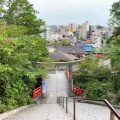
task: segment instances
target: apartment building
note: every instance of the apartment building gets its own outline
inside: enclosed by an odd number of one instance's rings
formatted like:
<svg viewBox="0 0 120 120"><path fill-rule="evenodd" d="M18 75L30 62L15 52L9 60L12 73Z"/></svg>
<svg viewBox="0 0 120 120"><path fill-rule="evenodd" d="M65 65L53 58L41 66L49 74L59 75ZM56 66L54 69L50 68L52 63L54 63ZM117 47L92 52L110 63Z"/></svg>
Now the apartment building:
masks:
<svg viewBox="0 0 120 120"><path fill-rule="evenodd" d="M59 25L58 28L58 32L62 34L65 34L67 30L66 26L62 25Z"/></svg>
<svg viewBox="0 0 120 120"><path fill-rule="evenodd" d="M102 45L102 36L100 32L94 32L91 34L92 46L95 48L100 48Z"/></svg>
<svg viewBox="0 0 120 120"><path fill-rule="evenodd" d="M50 39L51 41L58 40L60 37L61 36L57 33L51 33L50 35Z"/></svg>
<svg viewBox="0 0 120 120"><path fill-rule="evenodd" d="M50 26L45 25L41 28L47 30L39 35L42 35L40 36L47 40L51 39L50 38Z"/></svg>
<svg viewBox="0 0 120 120"><path fill-rule="evenodd" d="M59 32L59 30L57 26L58 25L51 25L50 27L50 31L51 33L55 33Z"/></svg>
<svg viewBox="0 0 120 120"><path fill-rule="evenodd" d="M89 24L87 20L86 22L82 24L81 31L81 37L86 40L87 38L87 34L89 30Z"/></svg>
<svg viewBox="0 0 120 120"><path fill-rule="evenodd" d="M76 32L77 30L77 25L75 24L69 24L68 27L68 32Z"/></svg>

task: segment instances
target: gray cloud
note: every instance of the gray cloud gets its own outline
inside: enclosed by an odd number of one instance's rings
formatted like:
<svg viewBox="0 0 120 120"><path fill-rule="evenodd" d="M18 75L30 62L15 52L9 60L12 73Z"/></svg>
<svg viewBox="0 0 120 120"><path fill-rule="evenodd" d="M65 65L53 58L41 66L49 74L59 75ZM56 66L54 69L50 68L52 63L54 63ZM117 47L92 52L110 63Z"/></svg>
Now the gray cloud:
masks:
<svg viewBox="0 0 120 120"><path fill-rule="evenodd" d="M33 4L35 9L39 11L41 13L37 15L39 19L40 18L43 19L46 23L46 24L50 25L57 24L57 25L61 24L65 24L67 18L67 23L72 23L81 24L87 20L88 20L90 24L96 24L107 25L107 20L108 22L110 12L109 11L111 8L111 4L112 6L113 2L117 2L119 0L29 0L29 2Z"/></svg>

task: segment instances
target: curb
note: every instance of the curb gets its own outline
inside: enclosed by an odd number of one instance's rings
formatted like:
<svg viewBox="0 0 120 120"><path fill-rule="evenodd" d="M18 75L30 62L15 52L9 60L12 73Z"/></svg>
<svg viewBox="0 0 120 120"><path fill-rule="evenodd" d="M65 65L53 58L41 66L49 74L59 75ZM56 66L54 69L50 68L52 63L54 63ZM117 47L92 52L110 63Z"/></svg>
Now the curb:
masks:
<svg viewBox="0 0 120 120"><path fill-rule="evenodd" d="M0 120L4 120L3 119L10 116L11 115L16 113L29 107L33 105L35 104L33 104L31 105L23 106L9 111L5 112L1 114L0 115Z"/></svg>

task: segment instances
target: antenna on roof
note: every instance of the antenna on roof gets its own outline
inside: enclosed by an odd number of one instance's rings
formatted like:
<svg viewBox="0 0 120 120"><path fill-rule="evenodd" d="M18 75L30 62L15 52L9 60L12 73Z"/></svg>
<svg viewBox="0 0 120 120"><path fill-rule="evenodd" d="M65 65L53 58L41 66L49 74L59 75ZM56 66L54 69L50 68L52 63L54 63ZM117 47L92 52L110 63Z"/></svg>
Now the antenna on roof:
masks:
<svg viewBox="0 0 120 120"><path fill-rule="evenodd" d="M67 36L67 17L66 20L66 29L65 27L66 31L66 38Z"/></svg>

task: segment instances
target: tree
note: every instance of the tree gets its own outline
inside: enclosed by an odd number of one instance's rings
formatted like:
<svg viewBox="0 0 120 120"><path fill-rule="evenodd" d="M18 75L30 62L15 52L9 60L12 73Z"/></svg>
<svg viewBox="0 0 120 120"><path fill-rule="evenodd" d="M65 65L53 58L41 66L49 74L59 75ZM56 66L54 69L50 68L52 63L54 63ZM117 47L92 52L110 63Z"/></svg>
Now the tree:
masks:
<svg viewBox="0 0 120 120"><path fill-rule="evenodd" d="M0 18L4 17L3 16L3 13L6 11L3 9L4 3L5 5L6 0L0 0Z"/></svg>
<svg viewBox="0 0 120 120"><path fill-rule="evenodd" d="M112 9L110 9L110 13L111 17L109 21L109 24L112 25L116 25L120 26L120 2L114 2L112 6Z"/></svg>
<svg viewBox="0 0 120 120"><path fill-rule="evenodd" d="M9 0L8 3L7 8L8 6L8 11L7 9L4 15L4 20L10 25L14 24L15 25L21 25L26 27L27 29L26 33L24 34L32 35L36 34L40 34L43 30L41 28L42 25L44 25L44 23L41 19L37 19L36 14L38 13L37 11L33 9L33 5L31 4L26 0Z"/></svg>
<svg viewBox="0 0 120 120"><path fill-rule="evenodd" d="M58 41L57 40L53 40L55 41L51 44L54 46L54 50L55 52L58 45Z"/></svg>
<svg viewBox="0 0 120 120"><path fill-rule="evenodd" d="M25 35L27 29L23 26L9 25L4 22L0 22L0 99L1 103L0 108L0 113L23 105L29 104L31 100L31 94L33 89L34 89L37 82L36 78L39 76L43 79L46 75L46 73L44 69L44 65L38 65L37 63L43 61L41 62L47 61L48 52L46 48L46 40L45 40L38 35L31 36Z"/></svg>
<svg viewBox="0 0 120 120"><path fill-rule="evenodd" d="M81 35L80 38L81 42L83 39Z"/></svg>
<svg viewBox="0 0 120 120"><path fill-rule="evenodd" d="M104 48L107 55L107 58L109 58L111 62L110 65L111 63L111 68L113 72L115 71L119 72L120 70L120 2L115 2L115 4L114 2L110 11L111 19L110 17L109 24L111 25L115 25L115 29L112 36L107 40L107 44L106 48ZM114 76L116 77L112 77L111 82L113 86L111 87L113 87L113 91L111 92L117 92L119 90L120 76Z"/></svg>
<svg viewBox="0 0 120 120"><path fill-rule="evenodd" d="M99 25L98 24L97 29L100 29L105 28L103 26Z"/></svg>
<svg viewBox="0 0 120 120"><path fill-rule="evenodd" d="M67 39L63 39L62 42L62 46L67 46L68 44L68 40Z"/></svg>
<svg viewBox="0 0 120 120"><path fill-rule="evenodd" d="M113 26L114 25L115 25L115 29L112 36L107 40L107 44L108 44L112 41L116 39L113 38L116 37L120 35L120 2L114 2L111 9L110 10L111 19L110 17L108 24Z"/></svg>
<svg viewBox="0 0 120 120"><path fill-rule="evenodd" d="M112 36L107 40L108 47L106 51L107 55L108 53L108 58L110 58L111 62L112 69L115 70L120 70L120 64L119 66L120 59L119 55L120 57L120 2L115 2L114 4L113 2L112 8L110 10L111 19L109 21L111 25L116 25L115 29Z"/></svg>
<svg viewBox="0 0 120 120"><path fill-rule="evenodd" d="M104 80L106 81L108 80L110 76L110 71L111 73L110 69L105 66L97 66L96 63L97 61L90 56L87 56L83 59L82 59L78 67L78 71L73 74L73 81L75 85L80 86L80 85L85 88L87 87L87 85L89 82L99 80L97 81L103 82Z"/></svg>
<svg viewBox="0 0 120 120"><path fill-rule="evenodd" d="M75 72L73 75L74 82L80 82L85 83L91 81L92 75L91 77L91 72L96 66L95 62L91 56L87 56L83 59L82 59L78 67L78 72Z"/></svg>
<svg viewBox="0 0 120 120"><path fill-rule="evenodd" d="M103 99L107 98L109 90L109 89L111 86L109 83L105 84L107 83L100 82L96 80L96 81L89 82L86 90L86 94L85 92L87 98L92 99Z"/></svg>
<svg viewBox="0 0 120 120"><path fill-rule="evenodd" d="M120 63L119 65L120 61L120 43L117 45L118 44L112 43L115 42L116 40L117 43L120 42L120 38L120 36L118 37L117 37L114 39L112 39L112 42L111 44L114 44L105 48L107 49L105 51L107 55L107 58L111 60L110 61L111 67L113 71L120 71ZM111 48L111 46L112 46L112 47Z"/></svg>
<svg viewBox="0 0 120 120"><path fill-rule="evenodd" d="M6 2L6 0L0 0L0 6L2 7Z"/></svg>

